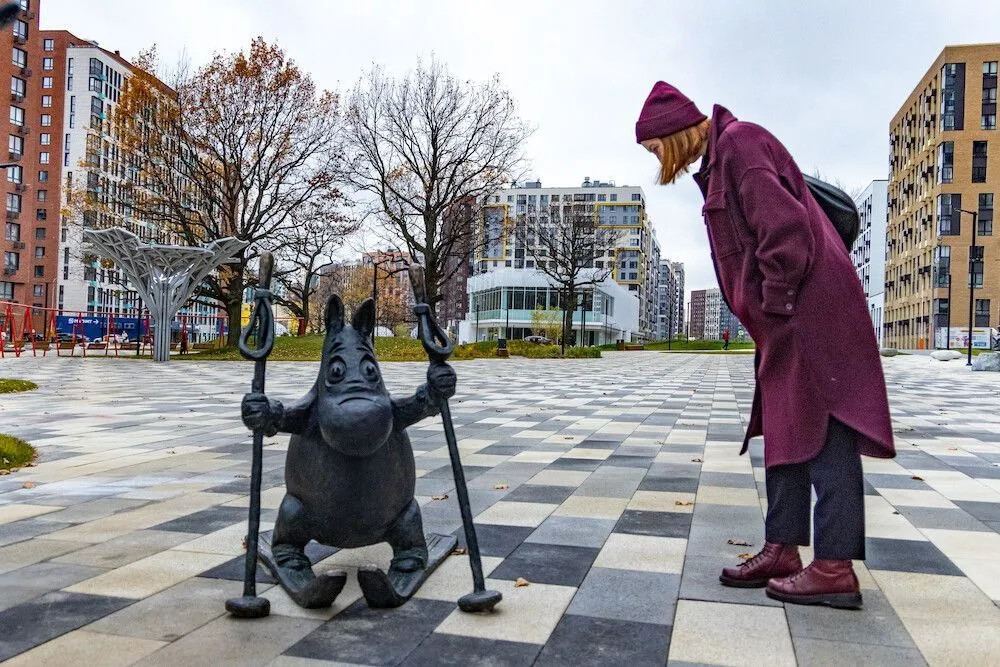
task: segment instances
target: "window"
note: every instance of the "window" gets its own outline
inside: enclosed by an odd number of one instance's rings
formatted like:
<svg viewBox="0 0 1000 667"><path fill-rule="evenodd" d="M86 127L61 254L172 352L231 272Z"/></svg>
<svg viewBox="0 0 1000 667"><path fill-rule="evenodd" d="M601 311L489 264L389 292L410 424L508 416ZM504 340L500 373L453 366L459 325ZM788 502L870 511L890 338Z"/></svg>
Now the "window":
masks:
<svg viewBox="0 0 1000 667"><path fill-rule="evenodd" d="M35 239L41 241L47 238L46 228L41 227L37 227L35 231Z"/></svg>
<svg viewBox="0 0 1000 667"><path fill-rule="evenodd" d="M25 80L17 77L11 77L11 94L22 98L25 97L26 91L26 84Z"/></svg>
<svg viewBox="0 0 1000 667"><path fill-rule="evenodd" d="M42 108L52 108L52 95L43 95L42 98Z"/></svg>
<svg viewBox="0 0 1000 667"><path fill-rule="evenodd" d="M44 39L43 42L43 50L50 52L55 50L54 39Z"/></svg>
<svg viewBox="0 0 1000 667"><path fill-rule="evenodd" d="M983 63L983 74L982 115L981 128L985 130L996 130L997 78L997 62L996 61Z"/></svg>
<svg viewBox="0 0 1000 667"><path fill-rule="evenodd" d="M47 190L42 189L37 191L37 201L42 202L48 201L47 200Z"/></svg>
<svg viewBox="0 0 1000 667"><path fill-rule="evenodd" d="M43 208L37 208L36 211L36 220L41 221L45 221L47 218L47 210Z"/></svg>
<svg viewBox="0 0 1000 667"><path fill-rule="evenodd" d="M13 34L16 39L27 40L28 36L28 25L24 20L16 19L14 25Z"/></svg>
<svg viewBox="0 0 1000 667"><path fill-rule="evenodd" d="M984 254L984 246L978 245L971 248L971 253L970 270L975 288L983 288Z"/></svg>
<svg viewBox="0 0 1000 667"><path fill-rule="evenodd" d="M35 259L43 259L45 255L45 250L44 246L37 246L35 249Z"/></svg>
<svg viewBox="0 0 1000 667"><path fill-rule="evenodd" d="M23 183L23 166L15 165L7 168L7 178L9 182L14 183Z"/></svg>
<svg viewBox="0 0 1000 667"><path fill-rule="evenodd" d="M10 282L6 282L0 281L0 300L14 301L14 284Z"/></svg>
<svg viewBox="0 0 1000 667"><path fill-rule="evenodd" d="M19 242L21 237L21 231L19 223L7 222L5 226L5 234L4 238L8 241Z"/></svg>
<svg viewBox="0 0 1000 667"><path fill-rule="evenodd" d="M42 183L48 181L49 174L48 170L40 170L38 173L38 182Z"/></svg>
<svg viewBox="0 0 1000 667"><path fill-rule="evenodd" d="M12 64L17 67L26 68L28 63L27 52L19 48L15 47L12 50Z"/></svg>
<svg viewBox="0 0 1000 667"><path fill-rule="evenodd" d="M978 203L977 234L983 236L992 236L993 204L994 197L993 193L980 193Z"/></svg>
<svg viewBox="0 0 1000 667"><path fill-rule="evenodd" d="M50 164L50 152L41 152L39 155L39 164Z"/></svg>
<svg viewBox="0 0 1000 667"><path fill-rule="evenodd" d="M54 70L54 58L50 57L45 57L47 58L43 58L43 70Z"/></svg>
<svg viewBox="0 0 1000 667"><path fill-rule="evenodd" d="M19 126L23 126L25 118L25 113L24 109L16 106L10 106L10 122L15 125Z"/></svg>
<svg viewBox="0 0 1000 667"><path fill-rule="evenodd" d="M50 114L41 114L41 124L43 127L47 127L51 126L52 118Z"/></svg>
<svg viewBox="0 0 1000 667"><path fill-rule="evenodd" d="M990 327L990 299L975 299L975 327Z"/></svg>
<svg viewBox="0 0 1000 667"><path fill-rule="evenodd" d="M7 210L10 212L15 212L19 213L21 209L22 200L21 195L13 193L9 193L6 195L7 199Z"/></svg>
<svg viewBox="0 0 1000 667"><path fill-rule="evenodd" d="M51 134L47 133L40 133L40 145L46 146L51 144Z"/></svg>
<svg viewBox="0 0 1000 667"><path fill-rule="evenodd" d="M954 174L954 142L949 141L943 142L938 146L938 163L939 167L938 174L938 184L952 183Z"/></svg>
<svg viewBox="0 0 1000 667"><path fill-rule="evenodd" d="M36 298L40 298L44 296L44 285L33 285L33 293Z"/></svg>
<svg viewBox="0 0 1000 667"><path fill-rule="evenodd" d="M53 77L42 77L42 89L49 89L53 88Z"/></svg>
<svg viewBox="0 0 1000 667"><path fill-rule="evenodd" d="M44 277L44 266L36 265L34 268L34 272L33 274L35 278L40 278Z"/></svg>
<svg viewBox="0 0 1000 667"><path fill-rule="evenodd" d="M17 156L21 156L24 152L24 141L23 137L13 135L9 135L9 152Z"/></svg>
<svg viewBox="0 0 1000 667"><path fill-rule="evenodd" d="M943 66L941 72L941 101L940 105L941 125L941 131L964 130L965 72L965 63L950 63Z"/></svg>
<svg viewBox="0 0 1000 667"><path fill-rule="evenodd" d="M972 182L977 183L983 183L986 181L987 165L987 141L974 141L972 155L973 155L972 166Z"/></svg>
<svg viewBox="0 0 1000 667"><path fill-rule="evenodd" d="M609 201L612 202L616 202L617 200L617 194L613 193L609 195Z"/></svg>
<svg viewBox="0 0 1000 667"><path fill-rule="evenodd" d="M633 193L631 197L632 202L633 201L641 201L642 197L640 193Z"/></svg>
<svg viewBox="0 0 1000 667"><path fill-rule="evenodd" d="M15 252L4 252L4 268L8 269L19 270L19 254Z"/></svg>
<svg viewBox="0 0 1000 667"><path fill-rule="evenodd" d="M961 208L961 194L943 194L938 196L938 206L937 210L938 224L938 235L960 235L961 231L961 222L960 213L956 210Z"/></svg>

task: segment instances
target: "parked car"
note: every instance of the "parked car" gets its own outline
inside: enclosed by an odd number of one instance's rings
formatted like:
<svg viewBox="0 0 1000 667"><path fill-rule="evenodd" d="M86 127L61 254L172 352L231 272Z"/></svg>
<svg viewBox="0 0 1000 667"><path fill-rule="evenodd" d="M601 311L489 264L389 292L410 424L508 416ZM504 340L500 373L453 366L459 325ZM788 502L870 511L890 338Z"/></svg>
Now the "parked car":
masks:
<svg viewBox="0 0 1000 667"><path fill-rule="evenodd" d="M551 343L550 339L544 336L535 335L531 335L524 338L525 341L537 344L546 344L546 345Z"/></svg>

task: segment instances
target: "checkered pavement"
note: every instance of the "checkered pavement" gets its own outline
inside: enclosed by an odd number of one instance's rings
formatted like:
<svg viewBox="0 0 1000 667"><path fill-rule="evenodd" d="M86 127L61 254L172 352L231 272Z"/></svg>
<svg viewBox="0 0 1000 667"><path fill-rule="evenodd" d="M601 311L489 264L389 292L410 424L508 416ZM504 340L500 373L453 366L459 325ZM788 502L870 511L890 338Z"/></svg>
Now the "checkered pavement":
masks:
<svg viewBox="0 0 1000 667"><path fill-rule="evenodd" d="M460 390L452 405L489 585L505 596L492 616L458 612L454 600L471 589L467 557L452 554L409 603L397 610L369 610L352 572L368 562L388 564L387 546L338 551L313 544L308 551L319 569L348 569L349 585L329 610L300 610L261 570L258 591L273 603L268 619L241 622L225 615L223 600L239 594L249 478L249 434L238 421L238 404L252 371L244 364L24 358L0 364L1 375L30 378L42 386L36 392L0 398L0 429L31 441L40 451L39 464L0 479L0 662L55 665L71 656L77 664L439 665L777 664L1000 664L1000 421L997 376L912 355L885 360L899 453L895 460L865 460L868 560L858 567L866 606L858 612L781 605L757 591L721 587L718 571L761 547L764 508L762 449L758 440L748 457L737 456L752 397L751 355L612 353L599 360L484 360L455 363ZM418 467L417 493L427 532L462 534L440 419L429 419L409 429ZM263 529L271 528L283 492L282 469L287 435L265 440ZM267 394L283 400L298 398L315 376L315 364L270 364ZM422 382L426 364L383 364L387 383L400 394Z"/></svg>

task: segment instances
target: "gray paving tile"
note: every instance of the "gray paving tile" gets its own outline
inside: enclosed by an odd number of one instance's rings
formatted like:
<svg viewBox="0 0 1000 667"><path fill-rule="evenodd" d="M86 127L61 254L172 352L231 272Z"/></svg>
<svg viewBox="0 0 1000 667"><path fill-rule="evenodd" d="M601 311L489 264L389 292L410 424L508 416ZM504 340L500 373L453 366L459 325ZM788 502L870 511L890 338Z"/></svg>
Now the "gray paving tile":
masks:
<svg viewBox="0 0 1000 667"><path fill-rule="evenodd" d="M600 519L560 516L550 516L541 523L538 527L525 541L549 544L586 547L601 547L614 528L616 523L613 519Z"/></svg>
<svg viewBox="0 0 1000 667"><path fill-rule="evenodd" d="M912 667L927 664L922 655L918 649L835 641L797 637L793 636L793 644L798 664L819 667L841 667L845 665L877 665L881 667Z"/></svg>
<svg viewBox="0 0 1000 667"><path fill-rule="evenodd" d="M823 607L799 605L785 605L785 612L793 639L799 637L826 640L834 642L870 644L916 649L914 642L882 592L876 589L863 589L863 609L853 613Z"/></svg>
<svg viewBox="0 0 1000 667"><path fill-rule="evenodd" d="M604 618L667 625L672 623L680 582L680 575L594 567L580 586L566 613Z"/></svg>

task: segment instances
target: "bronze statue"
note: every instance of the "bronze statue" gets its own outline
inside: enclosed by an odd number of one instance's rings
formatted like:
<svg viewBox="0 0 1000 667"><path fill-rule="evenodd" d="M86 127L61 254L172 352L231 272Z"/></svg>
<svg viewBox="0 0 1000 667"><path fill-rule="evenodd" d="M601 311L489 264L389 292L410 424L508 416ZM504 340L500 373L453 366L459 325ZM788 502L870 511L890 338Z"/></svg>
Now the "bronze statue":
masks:
<svg viewBox="0 0 1000 667"><path fill-rule="evenodd" d="M419 505L414 498L415 462L406 427L435 414L455 392L456 374L447 363L431 363L426 382L411 397L391 398L384 384L372 343L376 308L369 298L354 313L351 324L345 324L344 305L336 294L327 302L326 333L318 379L303 398L287 407L257 391L246 395L241 406L244 425L272 436L279 432L292 433L285 465L286 489L270 543L260 541L260 560L289 594L302 607L317 608L331 605L346 583L346 573L339 571L316 576L303 549L310 540L338 548L355 548L388 541L394 553L387 573L372 565L358 572L359 583L370 607L395 607L403 604L456 545L455 536L424 535Z"/></svg>

